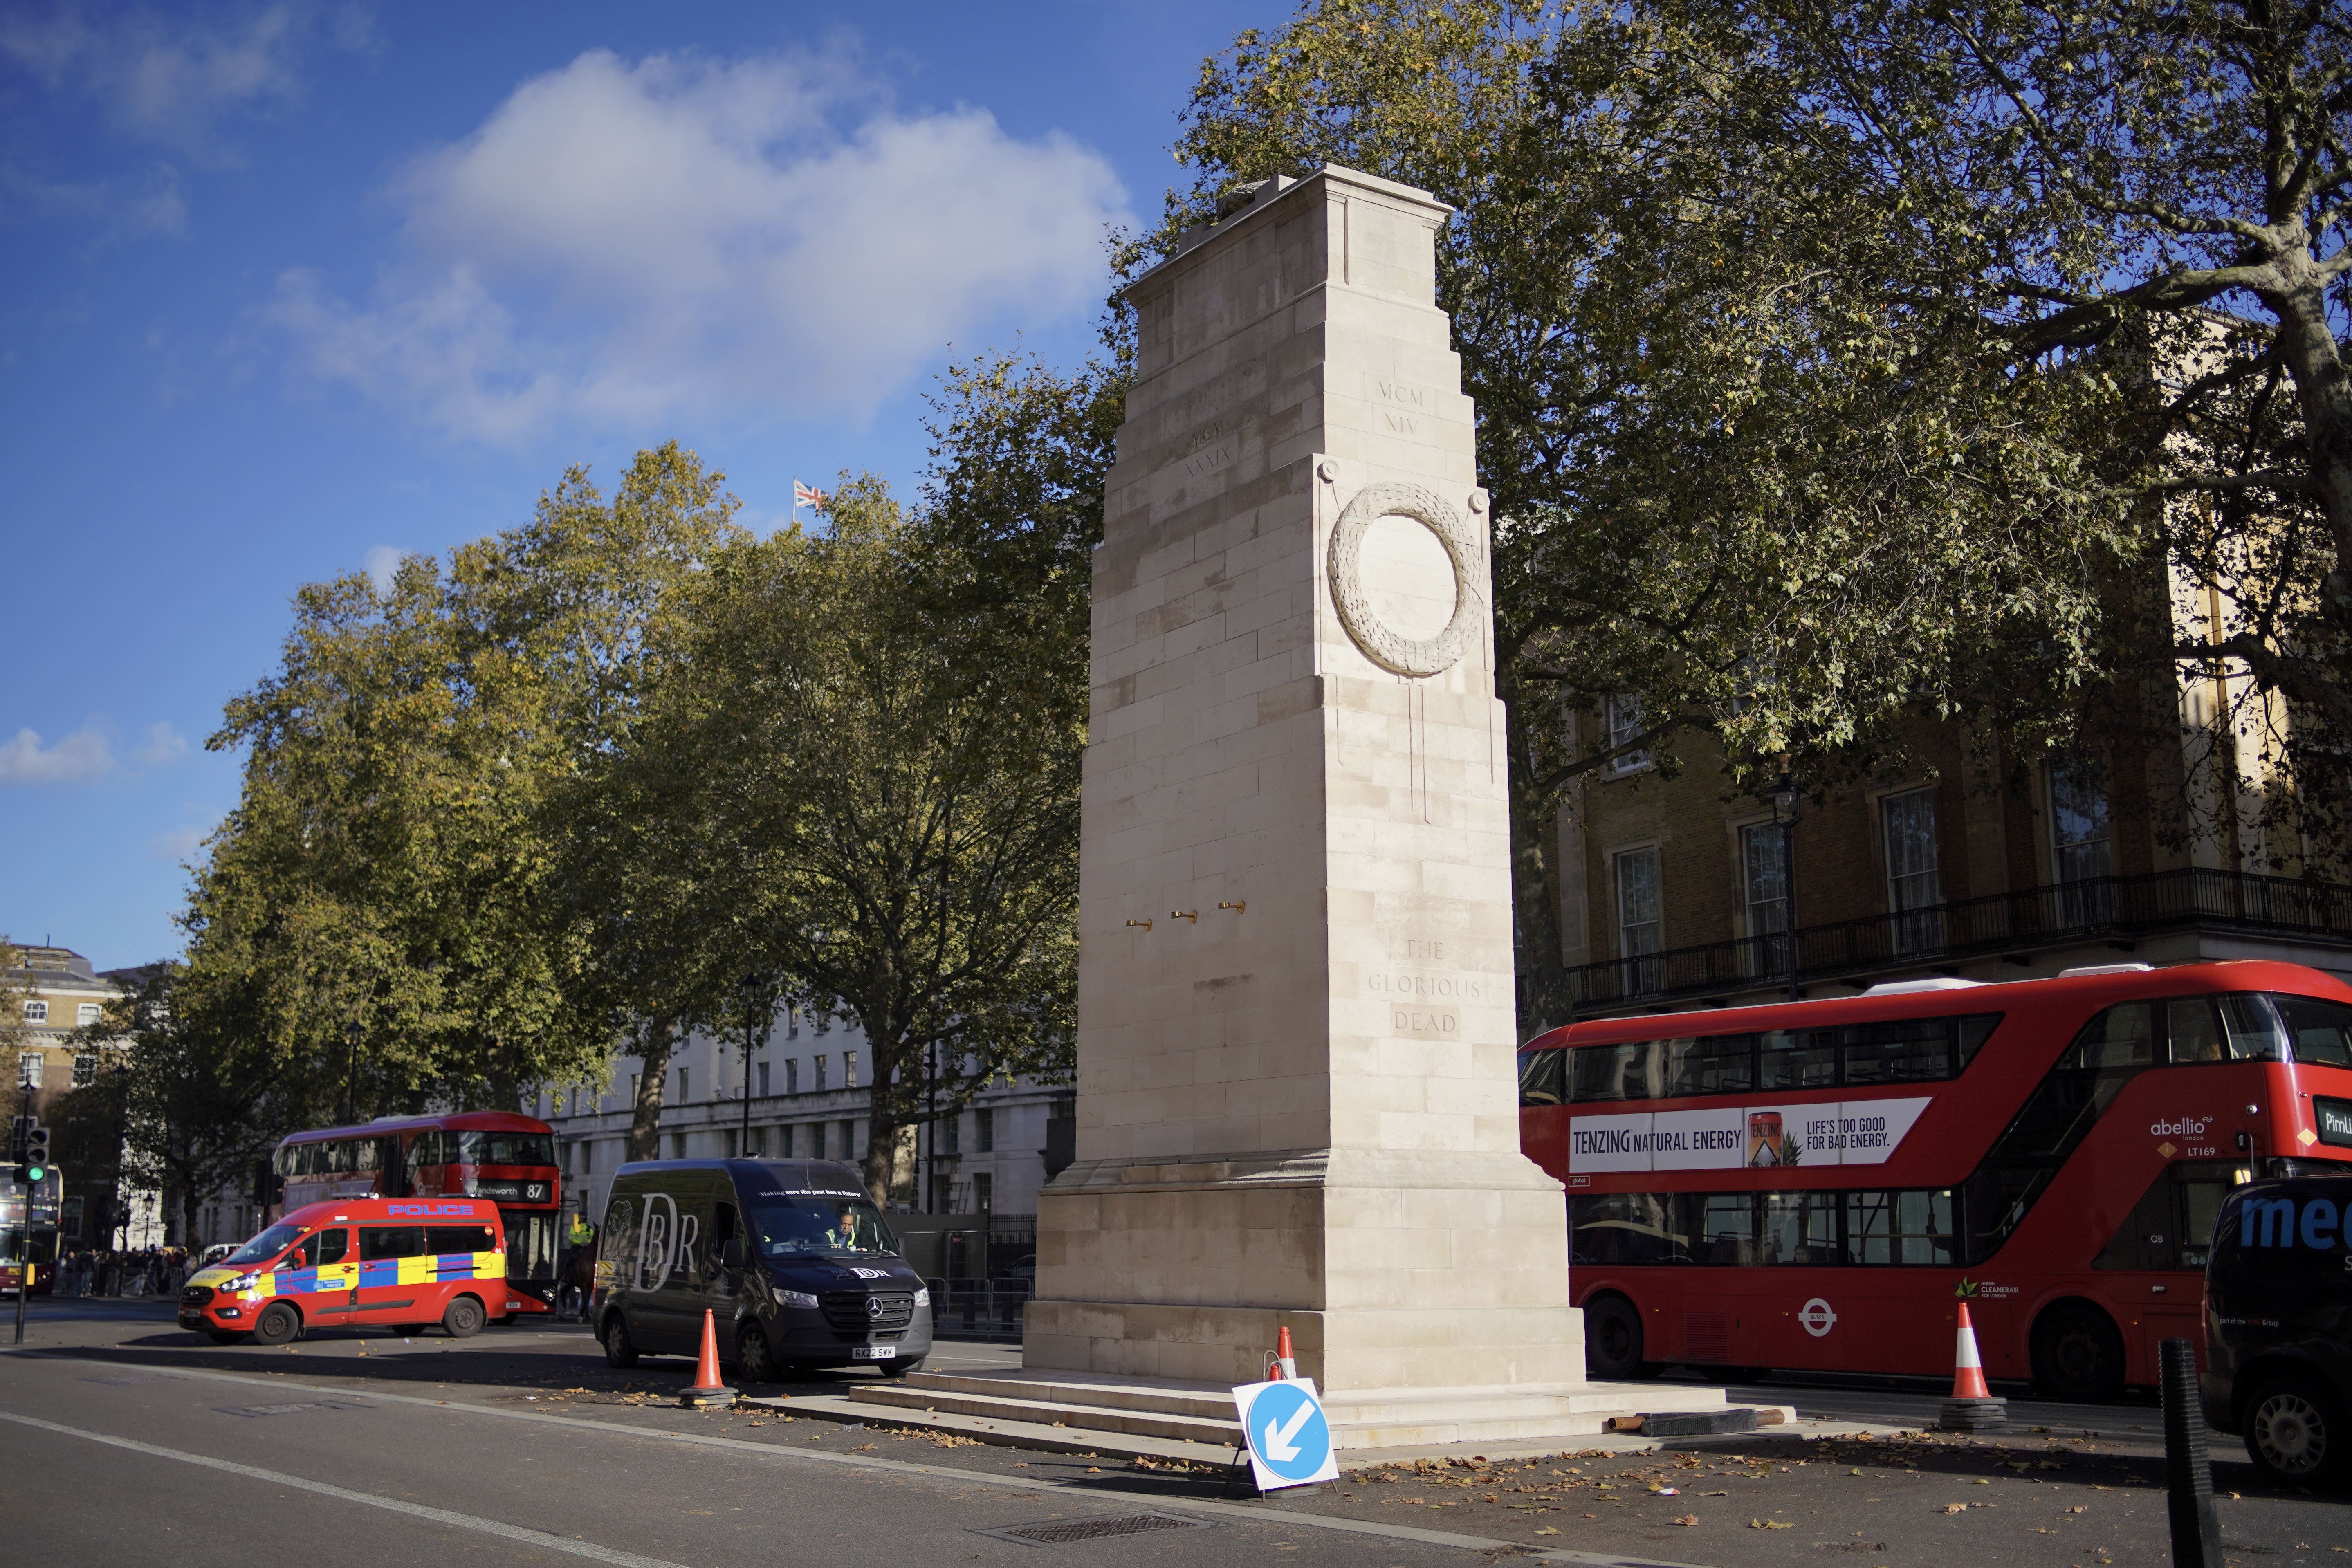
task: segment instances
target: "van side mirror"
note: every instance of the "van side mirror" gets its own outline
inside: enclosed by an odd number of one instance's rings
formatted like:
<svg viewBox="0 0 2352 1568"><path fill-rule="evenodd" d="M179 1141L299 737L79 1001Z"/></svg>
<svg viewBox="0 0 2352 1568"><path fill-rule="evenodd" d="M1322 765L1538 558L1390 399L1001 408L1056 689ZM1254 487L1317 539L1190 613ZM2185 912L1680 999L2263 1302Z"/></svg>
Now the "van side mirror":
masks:
<svg viewBox="0 0 2352 1568"><path fill-rule="evenodd" d="M747 1258L745 1244L740 1237L730 1237L721 1245L719 1259L722 1266L729 1268L740 1268L746 1266Z"/></svg>

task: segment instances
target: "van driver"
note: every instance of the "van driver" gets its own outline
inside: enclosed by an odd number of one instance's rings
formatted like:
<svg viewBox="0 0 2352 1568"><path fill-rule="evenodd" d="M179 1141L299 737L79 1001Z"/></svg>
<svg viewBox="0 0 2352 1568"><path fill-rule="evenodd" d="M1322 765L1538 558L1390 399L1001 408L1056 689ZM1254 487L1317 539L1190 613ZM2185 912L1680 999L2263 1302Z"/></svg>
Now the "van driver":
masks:
<svg viewBox="0 0 2352 1568"><path fill-rule="evenodd" d="M838 1212L834 1227L826 1232L823 1242L829 1250L843 1251L857 1250L856 1236L857 1223L856 1217L851 1209L845 1207Z"/></svg>

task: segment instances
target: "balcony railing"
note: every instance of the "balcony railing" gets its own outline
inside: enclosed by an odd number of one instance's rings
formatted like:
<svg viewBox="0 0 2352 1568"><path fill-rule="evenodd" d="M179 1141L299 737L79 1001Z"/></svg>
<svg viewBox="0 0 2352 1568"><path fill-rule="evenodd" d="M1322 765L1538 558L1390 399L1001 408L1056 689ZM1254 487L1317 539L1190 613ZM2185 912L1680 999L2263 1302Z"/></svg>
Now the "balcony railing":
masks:
<svg viewBox="0 0 2352 1568"><path fill-rule="evenodd" d="M2193 868L2142 875L2095 878L1800 929L1793 934L1799 980L1837 977L1883 968L1990 954L2088 939L2127 941L2182 929L2210 930L2352 944L2352 886ZM1665 998L1748 990L1789 978L1790 934L1774 932L1580 966L1569 972L1571 997L1579 1012Z"/></svg>

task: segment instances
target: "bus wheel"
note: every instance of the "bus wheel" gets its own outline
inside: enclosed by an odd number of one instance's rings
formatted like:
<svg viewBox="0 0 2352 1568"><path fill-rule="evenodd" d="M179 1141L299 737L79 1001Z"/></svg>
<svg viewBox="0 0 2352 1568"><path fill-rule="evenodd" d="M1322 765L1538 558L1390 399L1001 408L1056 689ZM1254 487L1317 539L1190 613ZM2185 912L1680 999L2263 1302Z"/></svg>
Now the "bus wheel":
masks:
<svg viewBox="0 0 2352 1568"><path fill-rule="evenodd" d="M623 1314L615 1309L609 1316L604 1327L602 1338L608 1365L616 1369L626 1369L637 1364L639 1353L628 1332Z"/></svg>
<svg viewBox="0 0 2352 1568"><path fill-rule="evenodd" d="M2109 1402L2120 1396L2125 1385L2125 1345L2121 1335L2104 1310L2078 1300L2052 1308L2036 1321L2032 1339L2032 1361L2036 1388L2044 1397L2080 1402Z"/></svg>
<svg viewBox="0 0 2352 1568"><path fill-rule="evenodd" d="M1643 1361L1643 1337L1640 1316L1631 1302L1622 1296L1603 1293L1585 1306L1588 1375L1606 1380L1623 1380L1654 1375L1658 1366Z"/></svg>
<svg viewBox="0 0 2352 1568"><path fill-rule="evenodd" d="M2294 1384L2272 1384L2260 1388L2247 1403L2243 1422L2245 1447L2256 1468L2273 1484L2308 1488L2330 1487L2339 1484L2352 1466L2352 1426L2347 1426L2344 1405L2316 1379L2305 1379Z"/></svg>
<svg viewBox="0 0 2352 1568"><path fill-rule="evenodd" d="M740 1375L746 1383L763 1384L776 1381L777 1372L773 1354L765 1332L755 1323L746 1323L738 1335L736 1358Z"/></svg>
<svg viewBox="0 0 2352 1568"><path fill-rule="evenodd" d="M301 1320L295 1309L286 1302L281 1301L271 1304L258 1315L252 1335L254 1342L268 1346L284 1345L296 1338L301 1327Z"/></svg>
<svg viewBox="0 0 2352 1568"><path fill-rule="evenodd" d="M451 1300L446 1308L442 1321L443 1329L453 1338L468 1338L480 1331L485 1323L486 1311L478 1300L470 1295L459 1295Z"/></svg>

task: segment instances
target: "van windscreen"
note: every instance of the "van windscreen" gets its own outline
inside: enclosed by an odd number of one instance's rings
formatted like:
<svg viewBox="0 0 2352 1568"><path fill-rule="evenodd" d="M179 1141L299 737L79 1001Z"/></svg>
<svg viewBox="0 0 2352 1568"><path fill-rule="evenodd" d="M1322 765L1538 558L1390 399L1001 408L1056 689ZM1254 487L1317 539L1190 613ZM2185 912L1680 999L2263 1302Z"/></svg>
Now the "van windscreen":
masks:
<svg viewBox="0 0 2352 1568"><path fill-rule="evenodd" d="M898 1253L898 1241L876 1207L865 1198L768 1193L754 1196L746 1211L765 1258L805 1256Z"/></svg>

